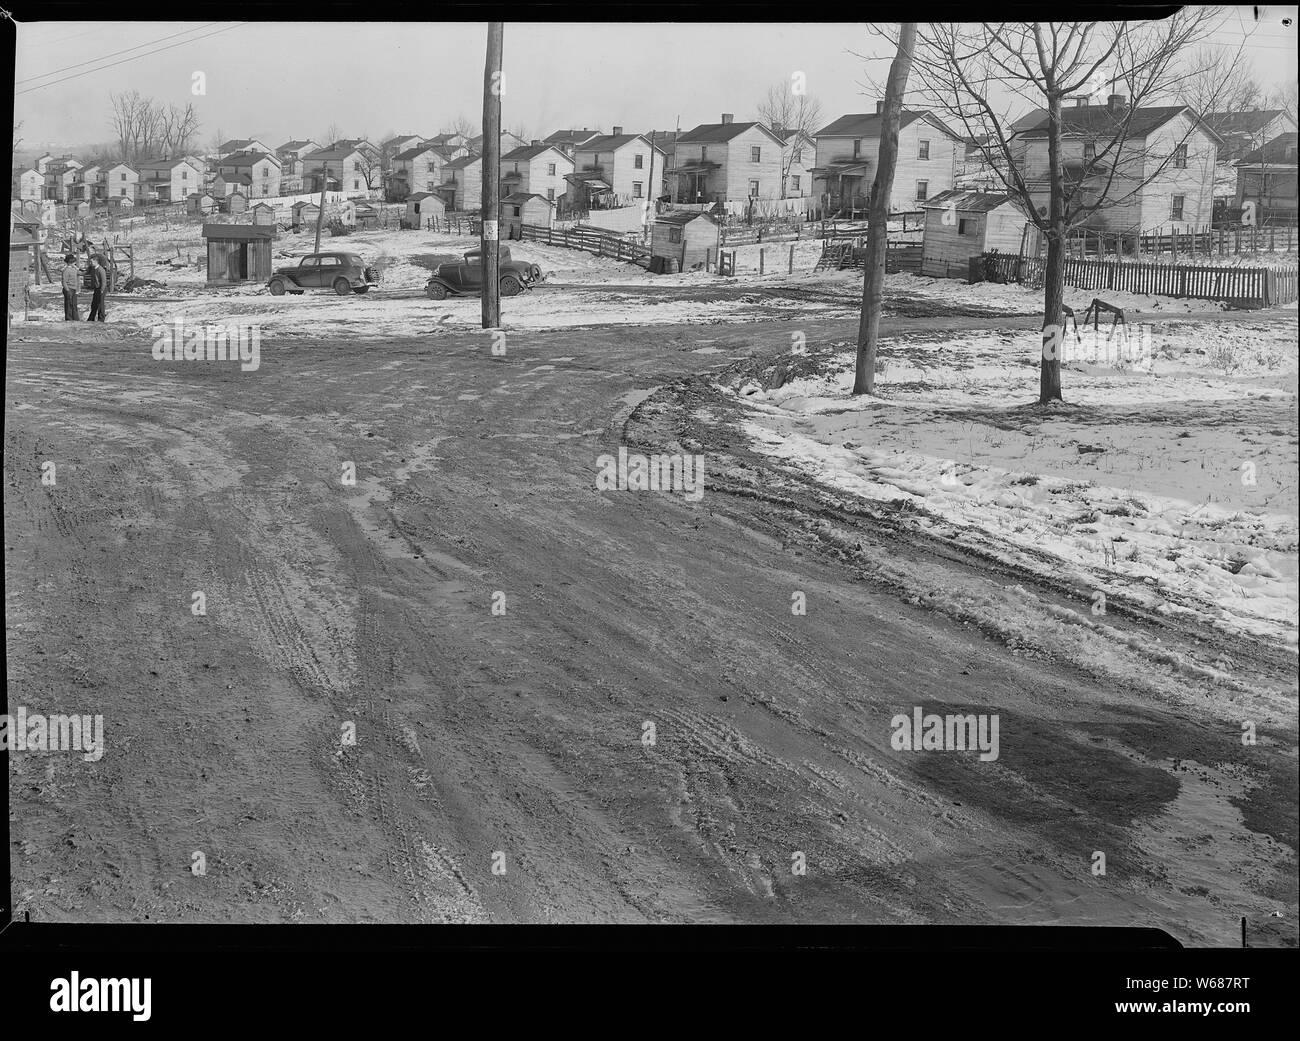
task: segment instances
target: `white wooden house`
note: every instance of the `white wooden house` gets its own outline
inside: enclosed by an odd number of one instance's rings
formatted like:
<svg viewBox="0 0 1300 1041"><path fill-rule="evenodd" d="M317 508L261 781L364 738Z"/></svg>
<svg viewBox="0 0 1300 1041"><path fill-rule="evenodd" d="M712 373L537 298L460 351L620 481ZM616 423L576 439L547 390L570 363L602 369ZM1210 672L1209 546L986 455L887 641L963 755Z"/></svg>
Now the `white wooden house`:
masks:
<svg viewBox="0 0 1300 1041"><path fill-rule="evenodd" d="M554 204L564 195L567 187L566 176L574 171L574 159L556 147L535 139L531 144L519 147L503 154L500 162L502 194L537 195Z"/></svg>
<svg viewBox="0 0 1300 1041"><path fill-rule="evenodd" d="M677 138L673 162L666 172L676 180L672 192L674 201L685 203L710 203L759 199L779 199L784 197L781 157L784 141L765 125L758 122L736 123L732 114L723 113L720 123L699 125Z"/></svg>

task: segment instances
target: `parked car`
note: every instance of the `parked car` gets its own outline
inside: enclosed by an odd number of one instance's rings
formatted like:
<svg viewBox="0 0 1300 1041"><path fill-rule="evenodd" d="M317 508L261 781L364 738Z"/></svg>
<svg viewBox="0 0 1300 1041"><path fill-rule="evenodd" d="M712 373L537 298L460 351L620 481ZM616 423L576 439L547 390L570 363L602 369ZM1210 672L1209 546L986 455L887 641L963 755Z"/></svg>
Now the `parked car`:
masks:
<svg viewBox="0 0 1300 1041"><path fill-rule="evenodd" d="M298 294L307 289L331 288L339 295L347 295L352 292L363 294L378 282L377 272L371 267L366 267L360 255L336 251L305 255L297 265L277 268L267 284L272 295L282 295L286 292Z"/></svg>
<svg viewBox="0 0 1300 1041"><path fill-rule="evenodd" d="M434 269L425 289L426 295L432 299L443 299L450 295L479 295L482 289L481 248L466 252L460 261L444 263ZM512 259L509 247L502 245L499 249L499 283L501 296L513 296L539 283L544 278L538 265Z"/></svg>

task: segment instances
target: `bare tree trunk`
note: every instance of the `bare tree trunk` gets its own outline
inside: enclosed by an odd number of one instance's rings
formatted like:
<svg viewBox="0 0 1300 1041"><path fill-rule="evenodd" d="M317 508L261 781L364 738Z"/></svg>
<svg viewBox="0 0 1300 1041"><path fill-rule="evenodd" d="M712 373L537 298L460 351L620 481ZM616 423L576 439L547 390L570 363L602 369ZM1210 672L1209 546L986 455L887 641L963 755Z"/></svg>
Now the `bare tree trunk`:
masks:
<svg viewBox="0 0 1300 1041"><path fill-rule="evenodd" d="M1062 322L1066 223L1064 209L1064 181L1061 152L1061 97L1054 92L1048 95L1048 149L1050 192L1049 227L1047 231L1048 248L1044 276L1044 304L1039 404L1046 404L1053 400L1061 400L1061 354L1064 347L1064 329Z"/></svg>
<svg viewBox="0 0 1300 1041"><path fill-rule="evenodd" d="M899 127L904 94L913 59L917 23L902 23L897 53L892 61L886 85L878 165L870 203L862 308L857 344L858 350L853 394L873 394L875 361L882 303L888 235L889 204L897 159Z"/></svg>

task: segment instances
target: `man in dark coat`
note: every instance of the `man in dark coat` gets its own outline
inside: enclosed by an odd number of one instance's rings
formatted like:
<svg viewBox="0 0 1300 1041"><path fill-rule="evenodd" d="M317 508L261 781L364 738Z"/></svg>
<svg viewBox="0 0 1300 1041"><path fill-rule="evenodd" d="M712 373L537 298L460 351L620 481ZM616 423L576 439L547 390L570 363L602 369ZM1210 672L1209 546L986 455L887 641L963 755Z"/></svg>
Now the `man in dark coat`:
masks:
<svg viewBox="0 0 1300 1041"><path fill-rule="evenodd" d="M65 264L61 278L62 284L65 314L65 321L80 321L78 305L78 284L80 280L80 275L74 254L69 253L64 256Z"/></svg>
<svg viewBox="0 0 1300 1041"><path fill-rule="evenodd" d="M97 256L92 255L89 259L92 289L92 299L90 313L87 320L104 322L106 318L105 307L105 296L107 288L107 273L101 265Z"/></svg>

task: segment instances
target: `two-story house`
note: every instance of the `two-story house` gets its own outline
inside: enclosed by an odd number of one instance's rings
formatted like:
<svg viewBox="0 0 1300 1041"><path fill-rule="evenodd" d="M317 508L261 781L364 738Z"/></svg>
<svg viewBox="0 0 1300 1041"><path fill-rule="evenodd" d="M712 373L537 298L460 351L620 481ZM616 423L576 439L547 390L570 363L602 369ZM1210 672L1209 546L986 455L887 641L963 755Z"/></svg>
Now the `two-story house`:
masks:
<svg viewBox="0 0 1300 1041"><path fill-rule="evenodd" d="M568 186L566 176L574 172L574 159L555 146L536 140L512 150L502 155L500 163L500 189L502 197L515 193L534 194L546 199L554 206L565 193Z"/></svg>
<svg viewBox="0 0 1300 1041"><path fill-rule="evenodd" d="M93 163L79 170L70 191L70 200L90 202L100 201L104 200L104 169L99 163Z"/></svg>
<svg viewBox="0 0 1300 1041"><path fill-rule="evenodd" d="M282 178L286 175L296 175L300 176L303 172L303 160L308 154L320 150L320 145L310 139L288 141L276 148L274 153L281 163L281 174Z"/></svg>
<svg viewBox="0 0 1300 1041"><path fill-rule="evenodd" d="M23 201L38 201L44 198L45 179L43 172L34 168L21 171L19 178L19 199Z"/></svg>
<svg viewBox="0 0 1300 1041"><path fill-rule="evenodd" d="M281 193L281 162L276 155L262 152L251 151L234 153L219 160L214 186L219 197L227 196L236 190L242 190L248 198L267 198L278 197Z"/></svg>
<svg viewBox="0 0 1300 1041"><path fill-rule="evenodd" d="M819 198L823 212L849 214L866 211L878 164L884 102L879 101L875 113L851 114L840 117L816 133L816 162L812 170L813 194ZM889 206L891 212L918 210L926 198L953 188L959 162L964 160L965 142L930 111L905 109L900 115L897 159Z"/></svg>
<svg viewBox="0 0 1300 1041"><path fill-rule="evenodd" d="M1297 215L1297 132L1291 131L1277 136L1262 147L1245 155L1236 163L1237 181L1236 203L1239 208L1249 201L1256 205L1256 224L1295 224Z"/></svg>
<svg viewBox="0 0 1300 1041"><path fill-rule="evenodd" d="M482 189L482 157L473 153L448 160L443 166L443 182L438 191L448 212L467 212L481 209Z"/></svg>
<svg viewBox="0 0 1300 1041"><path fill-rule="evenodd" d="M673 164L666 170L675 180L673 191L674 201L685 203L712 203L753 199L781 199L783 195L781 153L785 142L765 125L758 122L735 122L733 114L723 113L719 123L701 124L677 138Z"/></svg>
<svg viewBox="0 0 1300 1041"><path fill-rule="evenodd" d="M320 191L322 178L328 178L328 189L353 194L365 193L368 189L370 178L377 169L377 159L350 145L340 145L325 148L309 153L304 157L303 186L309 192Z"/></svg>
<svg viewBox="0 0 1300 1041"><path fill-rule="evenodd" d="M45 197L63 203L68 201L78 173L85 165L73 156L63 156L52 160L46 164L44 173L45 183Z"/></svg>
<svg viewBox="0 0 1300 1041"><path fill-rule="evenodd" d="M138 201L139 193L140 172L133 166L126 163L118 163L108 167L104 176L105 197L111 204L115 201L120 204L124 199L133 204Z"/></svg>
<svg viewBox="0 0 1300 1041"><path fill-rule="evenodd" d="M204 179L203 171L197 160L180 158L176 159L159 159L140 162L137 166L139 173L139 194L141 201L182 202L192 193L201 190Z"/></svg>
<svg viewBox="0 0 1300 1041"><path fill-rule="evenodd" d="M443 182L443 165L455 157L451 148L429 143L420 143L397 154L391 159L393 177L404 181L409 192L421 192L434 193Z"/></svg>
<svg viewBox="0 0 1300 1041"><path fill-rule="evenodd" d="M614 126L612 134L596 136L576 146L573 154L575 169L567 176L569 201L578 209L591 209L593 193L597 198L605 198L611 206L636 205L640 200L659 198L667 179L665 154L641 134L624 134L621 126Z"/></svg>
<svg viewBox="0 0 1300 1041"><path fill-rule="evenodd" d="M1219 162L1239 161L1247 153L1262 147L1284 133L1297 131L1296 123L1280 109L1233 112L1208 113L1203 116L1205 123L1224 140L1218 151Z"/></svg>
<svg viewBox="0 0 1300 1041"><path fill-rule="evenodd" d="M1215 167L1222 139L1189 107L1182 105L1130 108L1124 95L1112 94L1104 105L1078 104L1061 109L1061 167L1068 186L1077 186L1081 203L1099 207L1080 222L1080 226L1105 231L1124 232L1163 228L1186 230L1212 223ZM1021 131L1013 143L1013 161L1030 191L1039 215L1046 214L1050 196L1047 119L1045 113L1040 122Z"/></svg>

